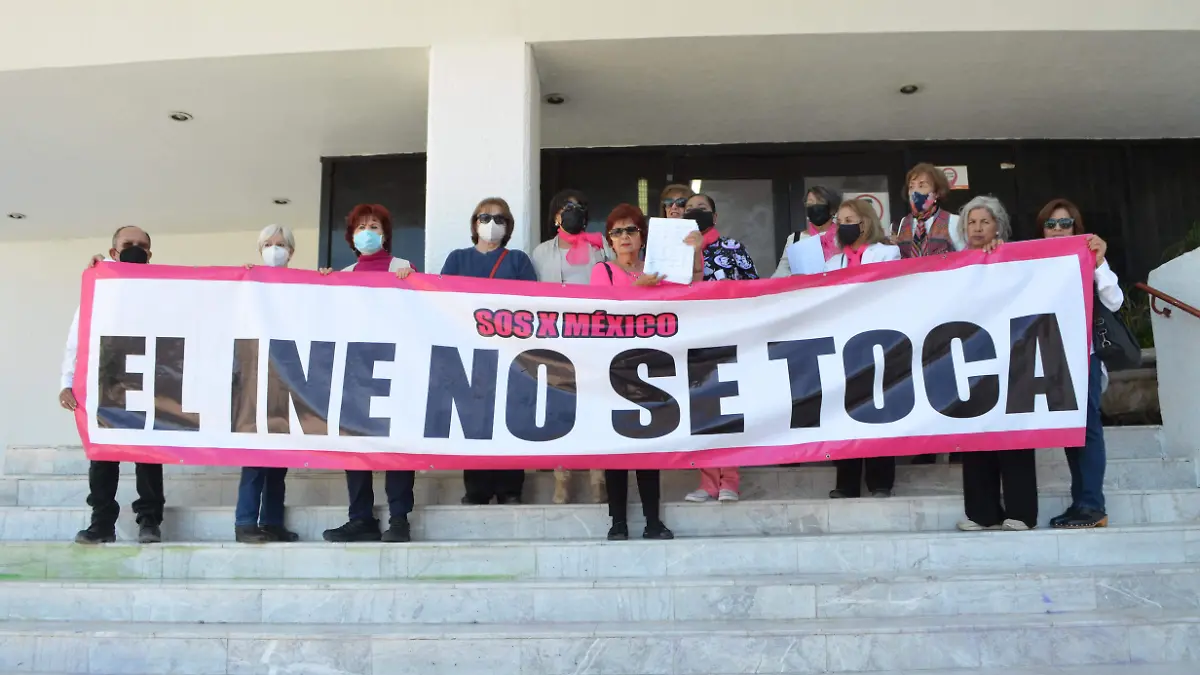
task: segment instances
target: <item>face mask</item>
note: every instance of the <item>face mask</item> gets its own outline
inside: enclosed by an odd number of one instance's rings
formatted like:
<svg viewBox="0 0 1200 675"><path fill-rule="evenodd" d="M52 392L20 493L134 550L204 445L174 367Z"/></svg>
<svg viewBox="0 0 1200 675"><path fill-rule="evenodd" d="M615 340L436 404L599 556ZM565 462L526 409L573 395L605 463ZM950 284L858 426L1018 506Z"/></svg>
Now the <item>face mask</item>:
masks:
<svg viewBox="0 0 1200 675"><path fill-rule="evenodd" d="M822 226L829 222L831 218L831 212L828 204L813 204L806 206L806 215L809 222L816 226Z"/></svg>
<svg viewBox="0 0 1200 675"><path fill-rule="evenodd" d="M580 209L573 208L561 211L561 227L566 233L574 235L580 233L586 228L587 222L587 212Z"/></svg>
<svg viewBox="0 0 1200 675"><path fill-rule="evenodd" d="M145 249L137 246L131 246L121 251L118 257L120 262L129 263L144 264L148 263L149 255Z"/></svg>
<svg viewBox="0 0 1200 675"><path fill-rule="evenodd" d="M353 237L354 247L362 254L370 255L381 250L383 246L383 241L380 233L370 230L362 230L355 233Z"/></svg>
<svg viewBox="0 0 1200 675"><path fill-rule="evenodd" d="M692 220L696 222L699 230L703 232L714 226L713 212L700 209L690 209L684 213L683 218L688 220Z"/></svg>
<svg viewBox="0 0 1200 675"><path fill-rule="evenodd" d="M855 223L838 224L837 233L837 237L840 244L844 247L848 247L854 244L859 238L861 234L861 224Z"/></svg>
<svg viewBox="0 0 1200 675"><path fill-rule="evenodd" d="M273 245L264 247L261 253L264 264L271 267L283 267L287 265L289 258L287 249L281 246Z"/></svg>
<svg viewBox="0 0 1200 675"><path fill-rule="evenodd" d="M911 202L915 212L920 213L924 212L928 206L933 206L936 202L936 198L932 193L928 194L920 193L915 191L911 193Z"/></svg>
<svg viewBox="0 0 1200 675"><path fill-rule="evenodd" d="M506 227L493 222L489 223L478 223L476 227L476 231L479 238L484 241L491 242L497 242L501 241L506 233Z"/></svg>

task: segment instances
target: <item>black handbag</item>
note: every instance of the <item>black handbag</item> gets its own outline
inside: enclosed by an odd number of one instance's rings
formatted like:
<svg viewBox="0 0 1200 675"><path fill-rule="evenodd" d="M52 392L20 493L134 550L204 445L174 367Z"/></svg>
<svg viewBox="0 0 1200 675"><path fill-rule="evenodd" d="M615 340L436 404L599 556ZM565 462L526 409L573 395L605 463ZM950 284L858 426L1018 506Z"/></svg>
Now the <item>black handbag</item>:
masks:
<svg viewBox="0 0 1200 675"><path fill-rule="evenodd" d="M1093 303L1093 347L1096 354L1102 361L1109 371L1116 371L1140 368L1142 361L1141 349L1134 335L1118 315L1104 306L1096 294Z"/></svg>

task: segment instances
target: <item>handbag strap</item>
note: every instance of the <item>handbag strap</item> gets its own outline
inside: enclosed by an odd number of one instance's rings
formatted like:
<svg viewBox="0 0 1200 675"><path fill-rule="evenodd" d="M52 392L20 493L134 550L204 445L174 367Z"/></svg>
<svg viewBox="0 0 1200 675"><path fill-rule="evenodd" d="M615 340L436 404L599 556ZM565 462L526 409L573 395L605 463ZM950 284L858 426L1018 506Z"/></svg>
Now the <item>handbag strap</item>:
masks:
<svg viewBox="0 0 1200 675"><path fill-rule="evenodd" d="M499 269L501 264L509 252L508 249L504 249L498 258L491 271L488 278L491 279L495 277Z"/></svg>
<svg viewBox="0 0 1200 675"><path fill-rule="evenodd" d="M608 276L610 282L610 286L614 284L614 279L612 270L608 263L604 262L603 264Z"/></svg>

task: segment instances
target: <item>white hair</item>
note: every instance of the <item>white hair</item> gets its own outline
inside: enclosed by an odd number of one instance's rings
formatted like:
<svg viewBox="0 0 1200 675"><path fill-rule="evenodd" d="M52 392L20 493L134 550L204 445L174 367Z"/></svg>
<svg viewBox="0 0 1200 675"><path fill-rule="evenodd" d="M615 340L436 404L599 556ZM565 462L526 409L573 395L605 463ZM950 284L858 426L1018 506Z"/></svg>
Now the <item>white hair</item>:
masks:
<svg viewBox="0 0 1200 675"><path fill-rule="evenodd" d="M1011 237L1011 228L1009 215L999 200L991 195L980 195L970 200L960 211L958 225L959 233L963 241L967 241L967 221L971 212L978 209L983 209L988 211L996 223L996 238L1002 241L1008 241Z"/></svg>
<svg viewBox="0 0 1200 675"><path fill-rule="evenodd" d="M291 252L295 253L295 240L292 231L287 227L275 224L272 224L265 227L259 234L257 245L258 250L261 251L268 240L277 234L281 234L284 240L285 247Z"/></svg>

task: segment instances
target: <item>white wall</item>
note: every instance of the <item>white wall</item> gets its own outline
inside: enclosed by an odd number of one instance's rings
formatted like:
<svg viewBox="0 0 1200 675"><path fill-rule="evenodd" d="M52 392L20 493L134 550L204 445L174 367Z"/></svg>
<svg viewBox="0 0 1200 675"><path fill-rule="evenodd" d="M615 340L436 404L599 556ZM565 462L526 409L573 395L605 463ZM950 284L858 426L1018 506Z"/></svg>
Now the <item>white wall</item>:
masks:
<svg viewBox="0 0 1200 675"><path fill-rule="evenodd" d="M0 455L8 445L66 445L79 443L71 415L57 405L62 349L78 299L81 273L92 255L106 252L111 246L108 238L59 241L3 243L4 263L0 268L0 386ZM231 265L257 261L256 242L258 230L210 234L153 236L153 262L160 264L199 265ZM318 233L315 229L296 230L297 252L293 267L316 269Z"/></svg>
<svg viewBox="0 0 1200 675"><path fill-rule="evenodd" d="M1164 302L1158 301L1158 307L1172 309L1170 318L1152 313L1152 324L1155 341L1159 395L1163 420L1164 444L1175 453L1188 454L1196 458L1198 466L1197 480L1200 481L1200 404L1200 320ZM1200 248L1164 264L1150 273L1148 280L1150 286L1194 307L1200 307Z"/></svg>

